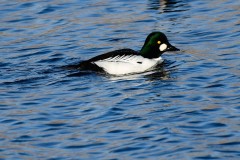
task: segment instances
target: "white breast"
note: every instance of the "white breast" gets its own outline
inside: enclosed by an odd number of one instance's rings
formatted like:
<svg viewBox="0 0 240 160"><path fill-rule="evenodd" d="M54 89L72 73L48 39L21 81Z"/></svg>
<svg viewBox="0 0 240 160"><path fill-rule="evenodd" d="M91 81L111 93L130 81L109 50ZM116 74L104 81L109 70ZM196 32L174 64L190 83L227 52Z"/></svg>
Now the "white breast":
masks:
<svg viewBox="0 0 240 160"><path fill-rule="evenodd" d="M106 59L93 62L91 63L93 63L104 69L107 73L114 75L121 75L135 73L143 72L149 70L159 64L163 62L163 59L160 57L155 59L151 59L145 58L139 55L127 55L122 56L119 56L113 57Z"/></svg>

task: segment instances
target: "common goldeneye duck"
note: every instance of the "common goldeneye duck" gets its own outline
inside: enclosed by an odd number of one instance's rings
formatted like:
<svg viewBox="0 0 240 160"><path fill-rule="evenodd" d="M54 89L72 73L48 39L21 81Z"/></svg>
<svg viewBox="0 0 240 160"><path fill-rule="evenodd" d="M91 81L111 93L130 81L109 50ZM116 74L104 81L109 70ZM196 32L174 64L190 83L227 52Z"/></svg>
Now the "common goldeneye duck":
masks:
<svg viewBox="0 0 240 160"><path fill-rule="evenodd" d="M150 70L159 64L160 64L164 61L161 57L162 54L167 51L179 51L179 49L173 46L169 43L167 38L164 33L160 32L152 32L152 33L148 35L142 48L139 52L131 49L123 49L117 50L100 55L99 55L88 60L82 62L78 65L77 66L81 69L85 69L97 71L104 71L109 74L114 75L120 75L136 73L142 72Z"/></svg>

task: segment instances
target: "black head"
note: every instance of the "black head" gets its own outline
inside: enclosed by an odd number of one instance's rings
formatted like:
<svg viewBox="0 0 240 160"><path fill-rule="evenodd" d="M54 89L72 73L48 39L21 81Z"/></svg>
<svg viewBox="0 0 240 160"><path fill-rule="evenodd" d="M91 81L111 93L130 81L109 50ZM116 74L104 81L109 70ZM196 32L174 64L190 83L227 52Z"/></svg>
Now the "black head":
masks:
<svg viewBox="0 0 240 160"><path fill-rule="evenodd" d="M152 32L152 33L148 35L142 48L140 52L143 57L148 58L157 58L161 56L164 52L169 51L179 51L179 49L173 46L169 43L167 38L165 34L161 32Z"/></svg>

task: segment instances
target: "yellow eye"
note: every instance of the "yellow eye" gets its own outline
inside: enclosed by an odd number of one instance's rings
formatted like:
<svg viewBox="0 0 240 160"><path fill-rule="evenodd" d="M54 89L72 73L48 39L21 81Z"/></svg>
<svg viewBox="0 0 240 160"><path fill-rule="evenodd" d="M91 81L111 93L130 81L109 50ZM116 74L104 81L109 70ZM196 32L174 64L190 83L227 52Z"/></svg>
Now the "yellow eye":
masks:
<svg viewBox="0 0 240 160"><path fill-rule="evenodd" d="M158 44L161 44L161 41L157 41Z"/></svg>

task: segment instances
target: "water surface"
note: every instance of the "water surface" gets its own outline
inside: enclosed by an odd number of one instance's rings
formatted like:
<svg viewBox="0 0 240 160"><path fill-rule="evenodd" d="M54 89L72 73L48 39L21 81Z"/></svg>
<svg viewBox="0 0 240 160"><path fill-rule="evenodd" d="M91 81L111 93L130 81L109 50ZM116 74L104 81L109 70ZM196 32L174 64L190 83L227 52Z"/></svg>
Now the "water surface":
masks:
<svg viewBox="0 0 240 160"><path fill-rule="evenodd" d="M74 0L66 1L45 1L1 0L0 5L0 54L0 159L110 159L225 159L240 159L240 153L240 46L240 20L239 5L238 1L224 0L202 1L176 0L160 1L154 0L136 1L99 0L89 1ZM182 50L178 53L174 52L164 54L165 63L163 67L151 72L128 76L116 77L88 72L62 69L62 66L72 64L109 51L122 48L141 49L146 36L153 31L162 31L168 36L172 44Z"/></svg>

